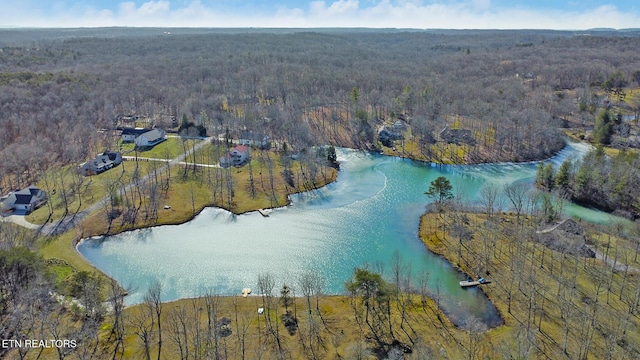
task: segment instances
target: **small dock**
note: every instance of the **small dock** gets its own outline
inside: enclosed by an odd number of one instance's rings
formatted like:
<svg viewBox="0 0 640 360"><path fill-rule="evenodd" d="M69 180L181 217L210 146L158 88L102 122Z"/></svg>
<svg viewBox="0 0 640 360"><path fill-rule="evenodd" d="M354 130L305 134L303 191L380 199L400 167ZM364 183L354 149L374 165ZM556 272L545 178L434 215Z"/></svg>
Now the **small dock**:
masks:
<svg viewBox="0 0 640 360"><path fill-rule="evenodd" d="M476 281L471 280L461 281L459 282L460 286L464 288L469 287L473 287L485 284L487 284L491 283L491 281L482 278Z"/></svg>
<svg viewBox="0 0 640 360"><path fill-rule="evenodd" d="M272 210L268 209L258 209L258 212L264 217L269 217L270 214Z"/></svg>

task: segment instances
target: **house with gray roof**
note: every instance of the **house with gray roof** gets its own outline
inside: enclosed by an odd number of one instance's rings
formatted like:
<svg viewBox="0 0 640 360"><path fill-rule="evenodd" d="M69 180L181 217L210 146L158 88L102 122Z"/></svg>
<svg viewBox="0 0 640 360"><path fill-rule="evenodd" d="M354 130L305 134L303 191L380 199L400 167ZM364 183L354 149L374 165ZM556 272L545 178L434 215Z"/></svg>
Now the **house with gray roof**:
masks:
<svg viewBox="0 0 640 360"><path fill-rule="evenodd" d="M45 203L46 203L47 199L46 193L42 190L34 186L30 186L26 188L12 192L0 198L0 207L4 213L15 211L20 211L28 214Z"/></svg>
<svg viewBox="0 0 640 360"><path fill-rule="evenodd" d="M122 162L122 154L119 152L115 152L105 151L92 159L86 162L79 165L80 173L86 176L99 174L108 170L118 165Z"/></svg>
<svg viewBox="0 0 640 360"><path fill-rule="evenodd" d="M134 142L137 148L150 148L156 145L165 140L166 133L163 129L158 128L151 130L141 134L135 138Z"/></svg>
<svg viewBox="0 0 640 360"><path fill-rule="evenodd" d="M122 128L121 135L123 143L124 142L134 142L135 139L139 136L143 134L152 130L153 129L145 128L136 128L124 127L126 128Z"/></svg>

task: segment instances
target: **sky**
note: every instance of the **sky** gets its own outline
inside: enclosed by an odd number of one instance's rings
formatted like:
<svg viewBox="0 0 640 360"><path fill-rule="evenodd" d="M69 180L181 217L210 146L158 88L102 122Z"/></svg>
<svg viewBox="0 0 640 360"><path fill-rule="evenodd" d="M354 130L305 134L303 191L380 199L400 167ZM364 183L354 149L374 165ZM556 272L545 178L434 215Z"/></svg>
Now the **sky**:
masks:
<svg viewBox="0 0 640 360"><path fill-rule="evenodd" d="M330 27L410 28L425 29L536 29L581 30L596 28L640 28L640 1L636 0L400 0L156 0L0 0L0 27L94 27L117 26L142 27L287 27L303 28Z"/></svg>

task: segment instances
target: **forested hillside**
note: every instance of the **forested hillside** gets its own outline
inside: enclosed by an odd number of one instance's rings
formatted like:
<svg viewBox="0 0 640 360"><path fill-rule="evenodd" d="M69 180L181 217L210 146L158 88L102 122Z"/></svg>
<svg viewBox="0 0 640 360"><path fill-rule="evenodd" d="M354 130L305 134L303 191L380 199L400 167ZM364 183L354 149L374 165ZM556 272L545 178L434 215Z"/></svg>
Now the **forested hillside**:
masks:
<svg viewBox="0 0 640 360"><path fill-rule="evenodd" d="M0 196L35 183L47 192L47 204L16 223L0 222L0 338L74 340L74 344L42 349L2 345L0 357L122 358L162 358L364 358L368 355L415 358L638 358L640 289L638 228L622 222L609 227L568 222L577 233L556 231L559 225L539 224L557 220L567 198L635 219L640 211L639 158L632 148L640 147L638 120L640 116L640 33L632 31L563 32L551 31L415 31L356 29L110 29L0 30ZM441 163L470 163L535 160L550 157L565 145L565 133L602 145L579 162L568 161L558 169L540 164L537 185L559 192L560 197L529 197L523 182L502 189L516 214L499 211L500 188L486 188L481 195L482 214L467 213L442 180L437 210L424 215L419 232L425 244L468 275L492 277L486 292L505 324L489 331L481 324L454 325L439 306L440 290L427 292L428 274L419 278L395 256L387 276L365 267L356 269L345 287L345 297L324 296L320 274L299 279L298 289L277 285L267 273L258 276L259 295L244 300L211 294L162 306L160 285L151 287L142 305L124 309L125 285L103 277L73 249L79 238L189 220L206 206L220 206L236 213L286 205L290 193L310 191L336 179L339 165L334 145ZM272 147L252 145L252 156L243 167L223 168L219 165L244 130L269 137ZM156 148L142 152L119 139L122 127L163 128L173 135ZM77 165L105 150L119 150L130 159L103 175L84 177L76 171ZM547 246L555 239L574 240L576 244ZM436 199L436 185L425 194Z"/></svg>
<svg viewBox="0 0 640 360"><path fill-rule="evenodd" d="M537 176L537 185L545 189L552 191L573 201L595 207L633 220L637 219L640 212L640 159L637 153L622 150L614 157L607 157L604 148L600 147L587 153L581 161L575 164L570 160L565 161L557 171L550 166L539 166Z"/></svg>
<svg viewBox="0 0 640 360"><path fill-rule="evenodd" d="M590 106L606 95L605 82L615 73L623 74L626 84L636 84L640 67L639 38L615 35L584 36L566 32L496 31L474 32L326 31L216 32L166 32L159 29L97 29L90 30L5 30L0 45L0 100L2 165L3 189L14 188L33 182L41 171L55 165L80 162L114 144L114 129L122 115L138 115L142 125L170 128L182 117L208 128L208 134L236 133L245 128L268 133L272 139L298 150L319 143L379 150L377 128L403 118L409 126L402 148L411 156L438 162L524 161L546 157L563 146L559 126L592 125L595 119ZM443 130L467 130L470 137L443 136Z"/></svg>

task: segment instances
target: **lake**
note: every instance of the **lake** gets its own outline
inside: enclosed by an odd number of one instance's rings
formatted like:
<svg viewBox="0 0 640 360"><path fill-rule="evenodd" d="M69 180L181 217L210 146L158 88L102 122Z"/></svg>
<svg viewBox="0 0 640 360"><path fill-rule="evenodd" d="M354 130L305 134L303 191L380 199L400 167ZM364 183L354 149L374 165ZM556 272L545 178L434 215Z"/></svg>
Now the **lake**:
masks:
<svg viewBox="0 0 640 360"><path fill-rule="evenodd" d="M490 184L500 186L515 182L533 183L537 163L518 164L514 163L449 166L441 166L340 148L338 152L341 168L337 181L319 190L291 196L291 206L274 210L269 217L263 217L258 212L238 215L216 208L207 208L191 221L181 225L163 226L127 232L101 240L89 239L78 244L78 251L91 263L124 286L133 289L127 299L128 304L140 303L147 287L154 280L161 281L164 301L198 296L210 291L222 295L239 294L243 287L257 288L258 275L268 273L276 279L276 290L286 283L295 289L301 275L310 272L321 274L325 283L325 293L344 294L344 285L357 267L389 262L396 251L410 267L416 281L421 273L428 272L430 293L440 298L443 309L458 325L476 316L492 327L502 322L493 306L479 289L461 289L458 282L465 278L446 261L428 251L418 237L419 219L430 200L424 195L431 181L444 174L457 191L462 191L470 203L476 201L481 188ZM588 145L572 143L551 160L557 166L567 158L578 158L588 151ZM607 214L571 205L567 212L597 222L609 222ZM390 275L390 265L385 274Z"/></svg>

